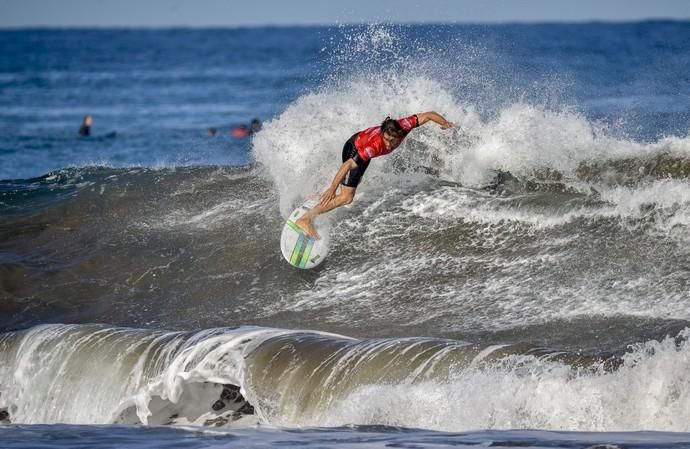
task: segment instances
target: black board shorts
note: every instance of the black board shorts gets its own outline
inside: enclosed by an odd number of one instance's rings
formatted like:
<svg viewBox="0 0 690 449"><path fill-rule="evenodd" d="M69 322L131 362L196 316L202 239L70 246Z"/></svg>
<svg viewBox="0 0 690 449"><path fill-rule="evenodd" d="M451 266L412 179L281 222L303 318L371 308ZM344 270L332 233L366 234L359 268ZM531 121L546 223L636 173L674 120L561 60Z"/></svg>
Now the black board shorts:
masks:
<svg viewBox="0 0 690 449"><path fill-rule="evenodd" d="M355 133L344 145L342 155L342 161L343 163L352 158L356 163L358 167L349 170L341 184L348 187L356 188L360 182L362 177L368 166L370 161L363 161L359 155L354 143L358 133Z"/></svg>

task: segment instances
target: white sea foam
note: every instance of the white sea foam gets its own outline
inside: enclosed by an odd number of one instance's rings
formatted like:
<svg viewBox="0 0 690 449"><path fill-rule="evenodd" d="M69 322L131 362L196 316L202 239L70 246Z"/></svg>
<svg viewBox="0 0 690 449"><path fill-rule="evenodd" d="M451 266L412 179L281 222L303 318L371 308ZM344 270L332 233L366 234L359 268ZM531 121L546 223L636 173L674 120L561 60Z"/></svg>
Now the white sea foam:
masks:
<svg viewBox="0 0 690 449"><path fill-rule="evenodd" d="M429 219L452 220L464 220L468 222L482 224L493 224L513 222L526 225L537 229L554 227L569 223L578 218L601 216L604 211L583 206L578 206L566 209L560 208L531 207L518 201L516 197L506 198L468 189L452 188L442 188L432 192L426 192L415 194L402 202L401 208L413 216ZM529 200L529 196L525 195L526 204Z"/></svg>
<svg viewBox="0 0 690 449"><path fill-rule="evenodd" d="M388 115L395 117L436 109L458 125L457 130L443 131L433 123L412 132L400 149L391 155L372 161L360 190L370 189L380 193L396 185L397 177L392 173L395 166L432 168L444 179L470 186L480 186L492 180L497 170L508 171L517 176L528 177L543 169L555 171L564 176L564 183L572 182L577 168L584 163L614 160L625 157L643 157L663 153L685 158L690 157L690 136L671 136L652 142L641 142L627 137L620 131L618 122L606 123L590 120L576 108L564 103L551 101L552 92L560 89L558 80L544 79L539 86L544 98L528 101L511 94L511 100L493 101L499 105L488 112L485 103L487 92L479 95L470 91L480 85L500 97L502 90L495 66L486 67L480 62L490 56L486 50L466 47L460 42L454 42L454 52L459 59L450 58L440 49L431 49L423 42L402 42L393 28L373 25L347 37L334 57L334 65L349 68L354 61L360 70L338 72L317 88L299 98L274 120L267 122L262 130L253 140L253 150L256 160L265 166L279 193L281 213L286 216L298 200L315 191L320 192L330 182L341 162L340 155L343 144L354 132L379 123ZM383 64L362 65L362 61L379 61L392 56L394 61L390 66ZM408 57L406 51L415 48L413 57Z"/></svg>
<svg viewBox="0 0 690 449"><path fill-rule="evenodd" d="M611 204L613 208L612 213L622 218L642 220L646 222L651 222L653 229L657 231L660 237L670 237L690 243L687 232L690 225L690 183L686 180L664 179L633 188L623 186L601 190L601 198Z"/></svg>
<svg viewBox="0 0 690 449"><path fill-rule="evenodd" d="M594 220L604 218L616 218L630 225L641 220L646 223L651 221L654 229L662 236L670 236L683 239L685 230L690 226L690 185L686 180L660 179L633 187L621 186L612 187L597 185L599 203L586 205L577 203L548 206L530 205L530 194L523 195L525 201L520 201L520 196L502 197L469 189L445 187L431 192L426 191L413 194L401 202L400 208L412 217L445 221L454 221L461 220L472 223L490 225L513 223L526 226L533 230L546 229L561 226L577 220Z"/></svg>
<svg viewBox="0 0 690 449"><path fill-rule="evenodd" d="M242 385L242 352L264 336L279 334L284 331L246 328L238 332L210 330L201 332L189 339L182 333L145 332L128 329L110 329L92 326L48 325L35 327L16 337L18 341L0 354L0 373L1 385L0 408L8 409L14 423L107 423L120 422L133 423L134 415L144 424L165 424L175 417L193 422L203 418L219 395L223 384Z"/></svg>
<svg viewBox="0 0 690 449"><path fill-rule="evenodd" d="M454 431L477 429L533 428L588 431L645 430L689 431L690 416L690 344L690 328L675 337L641 343L629 348L620 367L612 369L594 361L589 365L569 364L558 357L511 353L500 355L501 346L475 348L467 343L422 339L385 339L360 342L331 334L256 328L210 330L187 335L85 326L40 326L16 336L4 336L0 407L9 411L13 423L104 423L137 421L146 424L201 424L218 416L208 408L218 397L222 384L239 385L243 396L256 407L258 422L282 426L335 426L351 424L392 425ZM244 420L234 425L251 425L257 422ZM324 346L314 346L318 341L334 343Z"/></svg>
<svg viewBox="0 0 690 449"><path fill-rule="evenodd" d="M342 162L341 155L343 144L354 132L379 123L388 115L397 117L434 109L441 111L451 119L461 124L470 119L465 111L456 104L449 92L432 80L417 78L399 82L397 95L381 95L390 89L386 80L354 79L341 87L327 88L305 95L292 104L276 119L264 124L264 128L253 140L253 149L256 160L266 166L281 195L281 212L287 215L298 198L304 198L313 191L321 191L332 179ZM372 163L367 173L367 179L382 171L376 163ZM439 128L425 130L427 135L444 133Z"/></svg>
<svg viewBox="0 0 690 449"><path fill-rule="evenodd" d="M690 348L685 340L679 347L672 337L659 342L653 341L635 346L624 358L624 366L612 372L602 369L576 368L557 361L531 356L511 356L494 363L467 369L445 382L402 383L395 385L363 385L343 399L323 407L310 419L298 421L303 425L336 426L349 423L399 425L450 431L532 428L559 430L604 431L663 430L686 432L690 429L690 393L688 373L690 369ZM690 333L686 330L683 334L685 339Z"/></svg>
<svg viewBox="0 0 690 449"><path fill-rule="evenodd" d="M338 221L334 253L354 255L351 270L339 265L325 266L311 288L280 299L281 310L322 312L321 319L328 323L344 322L373 329L394 320L398 325L421 326L432 322L435 332L486 329L505 329L592 316L631 316L666 319L689 319L682 268L674 266L676 257L683 257L682 244L688 224L688 186L684 180L657 180L648 185L603 189L597 199L585 202L577 198L573 205L548 202L544 205L530 203L530 195L506 198L455 186L422 191L406 196L398 191L387 191L372 201L367 198L351 210L338 212L349 219ZM610 255L603 254L591 245L599 246L600 232L607 234L614 232L644 236L626 251L627 242L612 241ZM639 270L654 259L655 270ZM660 253L657 247L664 244L668 251ZM350 243L356 239L358 245L353 249Z"/></svg>

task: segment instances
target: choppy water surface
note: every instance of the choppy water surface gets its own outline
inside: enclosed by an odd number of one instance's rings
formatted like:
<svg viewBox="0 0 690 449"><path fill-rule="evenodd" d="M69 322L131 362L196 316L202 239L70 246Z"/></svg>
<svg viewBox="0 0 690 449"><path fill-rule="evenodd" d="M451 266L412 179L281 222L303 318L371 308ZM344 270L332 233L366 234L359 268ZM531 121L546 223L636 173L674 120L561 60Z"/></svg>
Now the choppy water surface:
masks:
<svg viewBox="0 0 690 449"><path fill-rule="evenodd" d="M484 444L517 447L689 447L690 227L690 46L688 23L657 22L629 24L399 27L387 26L282 29L127 31L17 31L0 33L0 101L7 105L0 113L0 438L11 448L33 447L50 439L52 446L151 447L436 447ZM341 145L353 132L394 116L434 109L459 125L445 132L432 123L414 131L393 155L373 161L353 204L324 217L319 225L330 233L330 257L319 269L298 272L282 260L277 239L284 218L298 201L328 184L339 165ZM232 138L229 129L256 116L264 119L263 129L249 138ZM95 115L94 136L74 136L84 113Z"/></svg>

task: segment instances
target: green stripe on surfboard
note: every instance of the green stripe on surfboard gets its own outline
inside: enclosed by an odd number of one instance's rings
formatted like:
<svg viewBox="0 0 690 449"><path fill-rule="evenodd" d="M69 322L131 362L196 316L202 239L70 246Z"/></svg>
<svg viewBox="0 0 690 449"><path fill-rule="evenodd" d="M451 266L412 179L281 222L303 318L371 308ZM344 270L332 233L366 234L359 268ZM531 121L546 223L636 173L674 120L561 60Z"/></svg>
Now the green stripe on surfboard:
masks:
<svg viewBox="0 0 690 449"><path fill-rule="evenodd" d="M289 261L292 265L296 265L299 259L299 255L304 239L304 235L302 230L291 220L287 220L286 224L292 228L296 232L300 235L294 247Z"/></svg>
<svg viewBox="0 0 690 449"><path fill-rule="evenodd" d="M299 265L300 268L305 268L308 261L308 259L314 244L314 240L310 238L307 241L307 246L302 257L301 261Z"/></svg>
<svg viewBox="0 0 690 449"><path fill-rule="evenodd" d="M303 234L303 232L293 221L289 220L286 222L288 225L289 226L298 233L301 234Z"/></svg>
<svg viewBox="0 0 690 449"><path fill-rule="evenodd" d="M302 247L305 240L305 238L304 234L300 234L298 240L295 245L290 259L290 263L293 265L297 266L297 265Z"/></svg>
<svg viewBox="0 0 690 449"><path fill-rule="evenodd" d="M308 263L315 241L314 239L306 236L302 230L292 220L287 220L286 224L300 235L293 249L289 262L293 265L299 268L306 268L306 264Z"/></svg>

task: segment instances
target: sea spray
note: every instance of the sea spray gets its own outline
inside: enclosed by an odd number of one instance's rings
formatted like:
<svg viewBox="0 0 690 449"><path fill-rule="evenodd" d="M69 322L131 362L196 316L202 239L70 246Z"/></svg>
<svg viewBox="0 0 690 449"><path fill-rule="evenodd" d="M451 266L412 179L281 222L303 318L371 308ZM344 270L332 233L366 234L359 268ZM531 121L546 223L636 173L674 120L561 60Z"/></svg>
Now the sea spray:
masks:
<svg viewBox="0 0 690 449"><path fill-rule="evenodd" d="M680 159L682 165L690 158L690 139L686 136L665 137L646 142L629 137L621 128L622 119L606 121L591 118L575 103L569 101L567 74L558 75L548 72L533 74L537 79L525 84L508 75L519 69L493 57L493 51L471 37L464 40L440 33L437 39L420 39L407 28L379 24L343 29L341 38L334 43L321 84L292 103L254 138L252 147L255 160L264 166L279 195L281 215L286 216L299 201L314 192L321 193L331 180L341 163L342 145L353 133L382 122L386 116L399 117L429 110L437 110L458 126L456 130L443 131L433 124L414 130L395 153L372 162L358 191L376 194L397 183L402 171L404 179L414 179L409 173L433 174L442 179L474 187L484 186L495 181L497 173L506 172L523 180L537 178L546 173L556 173L558 179L577 191L588 193L593 186L582 184L583 167L630 158L639 158L669 153Z"/></svg>

